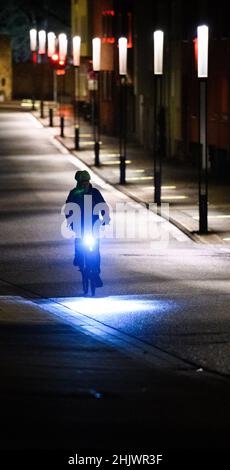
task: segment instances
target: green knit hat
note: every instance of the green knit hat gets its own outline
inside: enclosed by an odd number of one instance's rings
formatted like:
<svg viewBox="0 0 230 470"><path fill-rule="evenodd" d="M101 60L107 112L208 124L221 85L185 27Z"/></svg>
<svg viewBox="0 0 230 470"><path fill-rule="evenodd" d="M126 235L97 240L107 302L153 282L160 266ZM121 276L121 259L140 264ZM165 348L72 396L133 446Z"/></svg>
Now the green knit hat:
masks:
<svg viewBox="0 0 230 470"><path fill-rule="evenodd" d="M85 170L83 171L77 171L75 175L75 178L78 183L80 183L84 181L90 181L91 178L89 173L87 173L89 172Z"/></svg>

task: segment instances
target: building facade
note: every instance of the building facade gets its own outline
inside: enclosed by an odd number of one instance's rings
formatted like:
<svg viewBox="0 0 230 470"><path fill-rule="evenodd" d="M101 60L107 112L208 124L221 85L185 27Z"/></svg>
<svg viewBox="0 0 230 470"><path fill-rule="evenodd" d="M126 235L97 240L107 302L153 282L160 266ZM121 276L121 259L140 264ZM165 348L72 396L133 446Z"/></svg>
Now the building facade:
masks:
<svg viewBox="0 0 230 470"><path fill-rule="evenodd" d="M208 87L208 145L210 164L217 172L225 172L229 167L230 143L230 35L227 22L228 3L222 0L215 4L211 4L205 0L196 0L190 3L179 0L157 0L150 2L146 0L72 0L72 31L83 36L83 46L82 53L87 61L89 70L92 56L92 37L99 36L102 40L102 69L100 73L101 119L102 132L116 135L119 127L119 84L117 39L124 34L128 40L128 103L128 136L138 142L151 151L154 143L154 89L153 52L153 31L161 28L164 32L163 108L164 114L164 156L185 161L192 164L196 162L199 154L198 133L199 107L199 85L196 64L196 44L197 26L204 24L209 25L209 64ZM87 77L85 81L87 89Z"/></svg>
<svg viewBox="0 0 230 470"><path fill-rule="evenodd" d="M1 52L0 61L0 100L3 101L12 99L12 52L10 40L8 36L1 34L0 37L0 48Z"/></svg>

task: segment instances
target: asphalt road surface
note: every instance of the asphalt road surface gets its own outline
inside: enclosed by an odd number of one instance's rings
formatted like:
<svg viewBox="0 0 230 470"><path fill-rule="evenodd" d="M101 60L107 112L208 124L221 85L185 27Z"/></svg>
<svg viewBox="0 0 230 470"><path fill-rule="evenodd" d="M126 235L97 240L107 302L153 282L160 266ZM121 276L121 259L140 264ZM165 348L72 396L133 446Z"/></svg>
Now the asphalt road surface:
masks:
<svg viewBox="0 0 230 470"><path fill-rule="evenodd" d="M0 117L0 248L0 276L1 374L3 378L1 387L2 421L9 428L2 440L2 448L43 448L70 447L79 442L82 447L112 448L113 444L131 446L157 445L178 448L227 448L229 439L229 420L230 326L229 303L230 250L225 246L197 245L165 220L136 205L124 195L92 174L92 183L101 190L106 200L111 206L111 223L101 242L103 288L97 290L95 298L83 297L80 275L72 263L74 250L72 234L66 230L62 208L70 189L75 185L74 174L83 165L72 155L68 154L29 112L1 112ZM22 422L31 423L23 427Z"/></svg>

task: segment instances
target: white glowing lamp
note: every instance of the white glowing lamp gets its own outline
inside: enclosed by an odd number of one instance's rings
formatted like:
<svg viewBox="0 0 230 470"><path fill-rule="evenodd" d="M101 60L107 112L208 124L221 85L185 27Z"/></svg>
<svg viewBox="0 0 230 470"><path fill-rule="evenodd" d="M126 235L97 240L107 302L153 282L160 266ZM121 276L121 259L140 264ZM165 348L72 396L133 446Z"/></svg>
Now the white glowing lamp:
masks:
<svg viewBox="0 0 230 470"><path fill-rule="evenodd" d="M67 51L67 47L68 43L66 34L64 33L60 33L58 37L59 43L59 60L64 62L66 61Z"/></svg>
<svg viewBox="0 0 230 470"><path fill-rule="evenodd" d="M73 39L73 65L77 67L80 65L80 55L81 41L81 37L79 36L74 36Z"/></svg>
<svg viewBox="0 0 230 470"><path fill-rule="evenodd" d="M207 78L208 76L208 39L209 33L208 28L206 25L202 25L197 28L198 53L198 77L201 78Z"/></svg>
<svg viewBox="0 0 230 470"><path fill-rule="evenodd" d="M101 39L97 37L92 40L93 58L93 70L96 71L100 71L101 65Z"/></svg>
<svg viewBox="0 0 230 470"><path fill-rule="evenodd" d="M125 37L120 37L118 41L119 51L119 74L122 75L126 75L127 73L127 38Z"/></svg>
<svg viewBox="0 0 230 470"><path fill-rule="evenodd" d="M164 35L163 31L159 30L157 30L158 31L155 31L153 37L154 35L154 74L157 75L162 75L163 73L163 53L164 39Z"/></svg>
<svg viewBox="0 0 230 470"><path fill-rule="evenodd" d="M47 36L48 36L48 57L52 57L55 54L56 50L56 37L54 33L53 32L49 32Z"/></svg>
<svg viewBox="0 0 230 470"><path fill-rule="evenodd" d="M38 53L41 54L45 54L46 52L46 34L45 30L40 30L38 33L39 44L39 48Z"/></svg>
<svg viewBox="0 0 230 470"><path fill-rule="evenodd" d="M35 29L31 29L30 32L30 48L32 52L35 52L37 48L37 30Z"/></svg>

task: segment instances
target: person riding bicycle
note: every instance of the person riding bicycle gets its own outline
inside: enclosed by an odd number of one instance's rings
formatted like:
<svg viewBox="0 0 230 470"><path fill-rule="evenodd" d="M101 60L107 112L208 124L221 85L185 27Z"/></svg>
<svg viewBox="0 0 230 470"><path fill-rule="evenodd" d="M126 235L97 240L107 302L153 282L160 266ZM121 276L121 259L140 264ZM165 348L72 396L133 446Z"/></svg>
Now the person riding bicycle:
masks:
<svg viewBox="0 0 230 470"><path fill-rule="evenodd" d="M82 247L84 234L86 234L89 226L89 230L93 230L94 236L96 237L95 246L94 267L96 275L96 287L101 287L103 284L99 275L100 273L100 259L99 236L98 226L109 223L109 209L100 191L90 183L90 174L85 170L83 171L76 171L75 178L78 184L69 193L66 203L75 203L80 210L77 214L78 216L74 228L71 217L71 222L70 226L74 231L78 230L78 235L75 239L75 256L73 262L74 266L78 266L81 272L83 268L84 256ZM68 223L68 218L72 215L72 211L68 211L68 205L66 216ZM95 209L97 205L98 210Z"/></svg>

